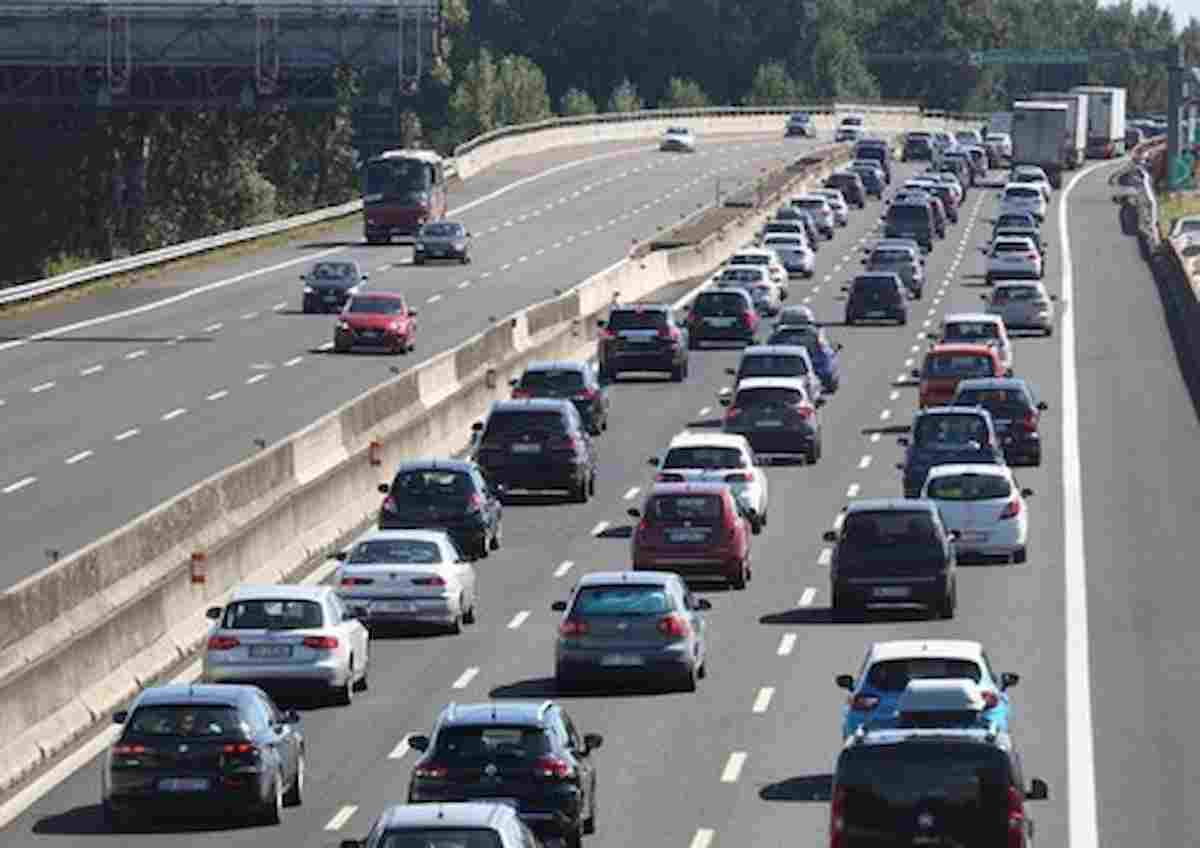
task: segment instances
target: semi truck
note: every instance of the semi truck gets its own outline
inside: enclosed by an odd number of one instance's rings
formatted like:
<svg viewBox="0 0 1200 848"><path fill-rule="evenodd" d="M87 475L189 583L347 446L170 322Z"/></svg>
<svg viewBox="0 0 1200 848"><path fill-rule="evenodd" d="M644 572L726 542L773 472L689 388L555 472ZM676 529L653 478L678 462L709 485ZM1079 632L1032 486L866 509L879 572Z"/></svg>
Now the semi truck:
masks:
<svg viewBox="0 0 1200 848"><path fill-rule="evenodd" d="M1088 139L1088 95L1075 92L1068 93L1058 92L1035 92L1028 96L1027 100L1066 104L1068 108L1068 132L1063 141L1068 169L1080 168L1086 159Z"/></svg>
<svg viewBox="0 0 1200 848"><path fill-rule="evenodd" d="M1118 87L1088 86L1076 86L1070 91L1087 95L1088 129L1087 153L1088 157L1105 159L1121 156L1125 151L1126 113L1126 89Z"/></svg>
<svg viewBox="0 0 1200 848"><path fill-rule="evenodd" d="M1069 158L1064 140L1070 135L1071 117L1068 105L1060 102L1030 101L1018 101L1013 104L1013 121L1011 134L1013 145L1013 165L1038 165L1044 170L1053 188L1058 189L1061 184L1061 172L1069 167Z"/></svg>

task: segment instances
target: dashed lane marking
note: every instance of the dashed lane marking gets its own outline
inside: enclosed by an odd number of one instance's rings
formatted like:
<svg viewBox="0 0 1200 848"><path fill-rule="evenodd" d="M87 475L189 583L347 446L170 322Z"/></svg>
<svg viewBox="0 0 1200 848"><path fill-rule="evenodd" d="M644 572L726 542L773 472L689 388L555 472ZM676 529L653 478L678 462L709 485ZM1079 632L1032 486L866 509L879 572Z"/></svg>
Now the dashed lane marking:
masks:
<svg viewBox="0 0 1200 848"><path fill-rule="evenodd" d="M457 689L461 689L466 688L479 672L479 667L469 667L452 683L452 688Z"/></svg>
<svg viewBox="0 0 1200 848"><path fill-rule="evenodd" d="M523 623L530 617L530 611L524 610L515 614L508 624L507 627L514 630L520 628Z"/></svg>
<svg viewBox="0 0 1200 848"><path fill-rule="evenodd" d="M720 778L722 783L735 783L738 779L747 758L747 752L737 751L730 754Z"/></svg>
<svg viewBox="0 0 1200 848"><path fill-rule="evenodd" d="M803 607L811 606L815 598L817 591L815 587L806 587L798 603L798 606Z"/></svg>
<svg viewBox="0 0 1200 848"><path fill-rule="evenodd" d="M86 459L94 455L93 450L84 450L69 457L65 460L65 464L69 465L73 465Z"/></svg>
<svg viewBox="0 0 1200 848"><path fill-rule="evenodd" d="M250 377L245 381L246 385L252 385L266 379L267 375L264 373L260 373Z"/></svg>
<svg viewBox="0 0 1200 848"><path fill-rule="evenodd" d="M857 483L852 483L847 487L846 497L851 497L849 498L857 497L860 491L860 485Z"/></svg>
<svg viewBox="0 0 1200 848"><path fill-rule="evenodd" d="M337 831L344 827L359 808L354 805L347 805L340 808L326 824L324 828L327 831Z"/></svg>
<svg viewBox="0 0 1200 848"><path fill-rule="evenodd" d="M1 491L5 494L12 494L31 485L38 479L34 476L28 476L5 487Z"/></svg>
<svg viewBox="0 0 1200 848"><path fill-rule="evenodd" d="M872 458L870 454L862 456L858 464L858 469L862 470L867 468L871 465Z"/></svg>
<svg viewBox="0 0 1200 848"><path fill-rule="evenodd" d="M147 350L143 349L139 349L125 354L124 358L127 360L135 360L144 356L147 355Z"/></svg>
<svg viewBox="0 0 1200 848"><path fill-rule="evenodd" d="M230 394L227 390L223 389L214 392L206 396L206 400L213 401L222 399Z"/></svg>
<svg viewBox="0 0 1200 848"><path fill-rule="evenodd" d="M817 559L817 564L821 566L828 566L832 560L832 549L828 547L824 547L820 552Z"/></svg>
<svg viewBox="0 0 1200 848"><path fill-rule="evenodd" d="M758 691L752 706L752 713L761 714L767 712L775 691L774 687L761 687Z"/></svg>
<svg viewBox="0 0 1200 848"><path fill-rule="evenodd" d="M574 564L573 561L568 560L561 563L556 569L553 574L554 577L559 578L563 577L570 571Z"/></svg>
<svg viewBox="0 0 1200 848"><path fill-rule="evenodd" d="M169 421L186 414L188 410L185 408L177 408L165 413L161 417L162 422Z"/></svg>
<svg viewBox="0 0 1200 848"><path fill-rule="evenodd" d="M777 651L777 656L786 656L790 654L794 648L797 638L796 633L785 633L781 638Z"/></svg>
<svg viewBox="0 0 1200 848"><path fill-rule="evenodd" d="M114 436L114 441L121 442L138 435L141 431L137 428L132 428L122 432Z"/></svg>
<svg viewBox="0 0 1200 848"><path fill-rule="evenodd" d="M636 497L640 491L640 487L636 486L633 486L625 492L624 496L623 496L625 500L630 500Z"/></svg>
<svg viewBox="0 0 1200 848"><path fill-rule="evenodd" d="M607 521L599 521L594 527L591 532L591 535L598 536L608 529L611 524Z"/></svg>
<svg viewBox="0 0 1200 848"><path fill-rule="evenodd" d="M33 386L30 390L31 393L35 394L44 392L53 388L57 385L55 381L49 381L44 383Z"/></svg>
<svg viewBox="0 0 1200 848"><path fill-rule="evenodd" d="M79 372L81 377L89 376L103 371L105 366L100 364L92 366L83 369Z"/></svg>

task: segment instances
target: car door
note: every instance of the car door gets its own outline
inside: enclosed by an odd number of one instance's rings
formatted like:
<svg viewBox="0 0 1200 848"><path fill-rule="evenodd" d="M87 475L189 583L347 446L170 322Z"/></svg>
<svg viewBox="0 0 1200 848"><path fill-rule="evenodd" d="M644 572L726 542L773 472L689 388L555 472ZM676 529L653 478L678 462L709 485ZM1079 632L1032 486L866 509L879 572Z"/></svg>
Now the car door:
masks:
<svg viewBox="0 0 1200 848"><path fill-rule="evenodd" d="M585 794L580 808L585 811L585 815L589 815L593 807L597 781L595 765L590 756L590 752L586 753L582 739L571 719L560 706L557 711L559 720L555 724L555 735L561 739L579 767L580 773L580 785Z"/></svg>
<svg viewBox="0 0 1200 848"><path fill-rule="evenodd" d="M359 668L366 669L368 664L368 652L369 632L363 623L351 614L337 595L331 594L327 600L327 620L334 625L337 632L350 646Z"/></svg>
<svg viewBox="0 0 1200 848"><path fill-rule="evenodd" d="M476 584L477 580L475 568L471 561L457 552L452 543L443 548L444 569L453 570L453 576L457 579L465 597L463 608L474 608L476 597Z"/></svg>
<svg viewBox="0 0 1200 848"><path fill-rule="evenodd" d="M698 665L706 662L708 645L707 621L699 605L699 600L680 581L674 592L681 609L685 610L692 630L694 643L693 650Z"/></svg>
<svg viewBox="0 0 1200 848"><path fill-rule="evenodd" d="M282 717L271 700L260 690L247 702L243 717L250 727L251 736L260 749L264 749L270 752L270 760L276 769L285 789L290 783L296 770L295 756L291 750L288 734L282 721Z"/></svg>
<svg viewBox="0 0 1200 848"><path fill-rule="evenodd" d="M494 533L499 524L502 511L502 505L495 489L489 485L479 468L471 468L470 476L475 490L483 497L484 507L483 511L487 528Z"/></svg>

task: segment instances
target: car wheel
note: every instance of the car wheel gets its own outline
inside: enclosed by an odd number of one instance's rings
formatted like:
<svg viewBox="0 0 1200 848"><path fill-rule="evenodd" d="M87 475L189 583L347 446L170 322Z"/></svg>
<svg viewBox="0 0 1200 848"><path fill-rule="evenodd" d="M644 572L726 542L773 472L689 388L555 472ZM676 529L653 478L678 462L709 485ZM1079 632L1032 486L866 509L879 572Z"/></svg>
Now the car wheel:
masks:
<svg viewBox="0 0 1200 848"><path fill-rule="evenodd" d="M133 829L134 820L131 814L126 810L114 808L110 802L104 801L102 804L102 814L110 832L115 833L121 833Z"/></svg>
<svg viewBox="0 0 1200 848"><path fill-rule="evenodd" d="M594 473L589 476L588 487L588 492L589 496L594 496L596 493L596 477Z"/></svg>
<svg viewBox="0 0 1200 848"><path fill-rule="evenodd" d="M467 265L465 264L470 264L470 258L464 254L460 259L460 264Z"/></svg>
<svg viewBox="0 0 1200 848"><path fill-rule="evenodd" d="M279 825L282 818L283 796L280 775L276 774L272 784L271 797L261 807L258 818L260 824L270 826Z"/></svg>
<svg viewBox="0 0 1200 848"><path fill-rule="evenodd" d="M732 589L741 591L745 589L748 581L748 568L744 561L740 564L738 572L729 582Z"/></svg>
<svg viewBox="0 0 1200 848"><path fill-rule="evenodd" d="M424 258L414 257L411 263L415 266L422 266L425 262Z"/></svg>
<svg viewBox="0 0 1200 848"><path fill-rule="evenodd" d="M303 801L303 794L305 771L305 758L302 752L298 758L296 775L292 785L288 790L283 797L283 805L290 807L300 806Z"/></svg>
<svg viewBox="0 0 1200 848"><path fill-rule="evenodd" d="M898 326L906 326L908 323L908 318L906 314L901 316L898 320Z"/></svg>
<svg viewBox="0 0 1200 848"><path fill-rule="evenodd" d="M488 557L490 552L490 547L486 531L485 529L480 535L474 546L474 554L477 559L484 559Z"/></svg>
<svg viewBox="0 0 1200 848"><path fill-rule="evenodd" d="M602 418L601 429L602 432L606 432L608 428L608 416L607 411Z"/></svg>
<svg viewBox="0 0 1200 848"><path fill-rule="evenodd" d="M671 368L671 381L678 383L683 382L686 375L686 366L680 364Z"/></svg>
<svg viewBox="0 0 1200 848"><path fill-rule="evenodd" d="M683 674L680 681L679 689L684 692L695 692L697 688L697 672L694 666L689 665Z"/></svg>
<svg viewBox="0 0 1200 848"><path fill-rule="evenodd" d="M818 439L814 441L808 448L805 453L805 462L809 465L813 465L817 463L820 458L820 447Z"/></svg>
<svg viewBox="0 0 1200 848"><path fill-rule="evenodd" d="M448 626L448 631L450 635L457 635L461 634L463 627L465 614L461 606L462 602L460 598L460 610L451 621Z"/></svg>
<svg viewBox="0 0 1200 848"><path fill-rule="evenodd" d="M586 480L580 480L572 484L571 495L571 500L576 503L587 503L588 499L588 484Z"/></svg>
<svg viewBox="0 0 1200 848"><path fill-rule="evenodd" d="M1045 337L1051 337L1053 334L1053 327L1048 327L1044 329L1043 333Z"/></svg>
<svg viewBox="0 0 1200 848"><path fill-rule="evenodd" d="M351 667L346 679L343 684L337 687L334 693L334 699L336 704L342 706L348 706L352 704L355 690L354 683L354 658L351 656Z"/></svg>
<svg viewBox="0 0 1200 848"><path fill-rule="evenodd" d="M566 848L582 848L583 826L583 820L582 817L571 826L571 830L563 835L563 841Z"/></svg>
<svg viewBox="0 0 1200 848"><path fill-rule="evenodd" d="M498 522L489 543L490 550L494 551L500 549L501 545L501 528Z"/></svg>
<svg viewBox="0 0 1200 848"><path fill-rule="evenodd" d="M1027 547L1022 546L1013 553L1012 562L1015 564L1024 564L1027 560Z"/></svg>
<svg viewBox="0 0 1200 848"><path fill-rule="evenodd" d="M355 685L356 691L360 692L364 692L368 690L370 685L369 680L369 660L367 665L363 670L362 674L357 681Z"/></svg>
<svg viewBox="0 0 1200 848"><path fill-rule="evenodd" d="M950 591L943 600L939 612L940 619L948 620L953 619L956 607L956 584L952 584Z"/></svg>

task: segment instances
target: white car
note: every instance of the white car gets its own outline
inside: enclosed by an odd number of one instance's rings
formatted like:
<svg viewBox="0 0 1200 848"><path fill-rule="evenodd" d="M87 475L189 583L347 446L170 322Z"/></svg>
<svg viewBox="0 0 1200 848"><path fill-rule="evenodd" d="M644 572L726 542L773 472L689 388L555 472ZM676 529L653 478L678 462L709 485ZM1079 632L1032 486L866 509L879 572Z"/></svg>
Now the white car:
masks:
<svg viewBox="0 0 1200 848"><path fill-rule="evenodd" d="M254 684L264 688L300 692L330 692L340 704L350 704L354 692L367 686L369 670L369 635L365 626L341 602L333 587L326 585L245 585L236 589L227 605L208 608L207 616L213 623L203 649L201 678L205 683Z"/></svg>
<svg viewBox="0 0 1200 848"><path fill-rule="evenodd" d="M341 562L334 575L338 593L344 604L370 625L417 625L445 627L457 634L463 625L475 623L476 572L444 530L374 530L348 550L336 555Z"/></svg>
<svg viewBox="0 0 1200 848"><path fill-rule="evenodd" d="M743 248L732 255L724 264L727 267L735 265L760 265L767 268L772 280L784 286L788 280L788 269L777 252L768 246L760 247Z"/></svg>
<svg viewBox="0 0 1200 848"><path fill-rule="evenodd" d="M1012 169L1008 182L1010 184L1037 185L1048 203L1052 197L1053 189L1047 175L1041 167L1033 165L1018 165Z"/></svg>
<svg viewBox="0 0 1200 848"><path fill-rule="evenodd" d="M972 146L981 146L983 142L979 131L971 129L956 131L954 135L956 142L961 145Z"/></svg>
<svg viewBox="0 0 1200 848"><path fill-rule="evenodd" d="M763 247L772 250L780 259L788 275L799 274L807 278L813 277L815 273L815 253L808 245L806 239L800 236L785 234L773 234L764 238Z"/></svg>
<svg viewBox="0 0 1200 848"><path fill-rule="evenodd" d="M690 128L684 127L670 127L664 133L659 150L666 152L695 152L696 146L695 136Z"/></svg>
<svg viewBox="0 0 1200 848"><path fill-rule="evenodd" d="M920 496L934 502L947 529L959 532L954 546L959 553L1003 557L1017 563L1026 562L1028 542L1027 498L1033 495L1033 490L1018 487L1011 468L1006 465L966 463L935 466L929 473Z"/></svg>
<svg viewBox="0 0 1200 848"><path fill-rule="evenodd" d="M1038 222L1044 221L1047 211L1047 199L1038 184L1022 183L1009 183L1003 189L998 202L998 214L1014 212L1027 212L1033 215Z"/></svg>
<svg viewBox="0 0 1200 848"><path fill-rule="evenodd" d="M807 244L808 234L804 224L799 221L772 220L764 224L757 237L757 245L761 246L767 237L777 234L786 234L797 235L805 239ZM815 244L809 246L815 249Z"/></svg>
<svg viewBox="0 0 1200 848"><path fill-rule="evenodd" d="M1027 237L1000 237L993 241L991 248L987 249L987 261L985 273L986 282L990 284L999 279L1042 279L1044 271L1042 256L1033 240Z"/></svg>
<svg viewBox="0 0 1200 848"><path fill-rule="evenodd" d="M857 142L865 137L865 130L860 126L852 126L844 123L836 129L834 142Z"/></svg>
<svg viewBox="0 0 1200 848"><path fill-rule="evenodd" d="M995 314L977 313L948 313L943 317L939 342L944 343L984 343L997 349L1002 367L1007 370L1013 368L1013 347L1007 333L1003 319Z"/></svg>
<svg viewBox="0 0 1200 848"><path fill-rule="evenodd" d="M717 397L723 401L732 397L746 380L778 378L801 380L805 386L807 397L817 406L823 405L823 386L807 348L802 345L778 344L765 344L744 347L737 368L727 368L725 373L735 378L735 386L722 388Z"/></svg>
<svg viewBox="0 0 1200 848"><path fill-rule="evenodd" d="M1007 329L1037 330L1048 336L1053 334L1057 296L1049 293L1040 281L1022 281L996 280L991 295L980 295L987 303L986 312L1002 318Z"/></svg>
<svg viewBox="0 0 1200 848"><path fill-rule="evenodd" d="M756 309L760 314L770 316L777 314L782 307L782 302L785 296L782 287L771 278L767 267L756 265L726 266L716 277L717 288L740 288L750 295Z"/></svg>
<svg viewBox="0 0 1200 848"><path fill-rule="evenodd" d="M792 199L790 205L795 208L809 212L813 217L817 228L828 240L833 238L836 226L835 214L832 207L825 198L814 194L803 194Z"/></svg>
<svg viewBox="0 0 1200 848"><path fill-rule="evenodd" d="M849 207L840 189L832 188L821 188L811 190L810 194L822 197L828 202L834 213L835 219L838 226L847 226L849 221Z"/></svg>
<svg viewBox="0 0 1200 848"><path fill-rule="evenodd" d="M817 321L813 309L805 305L798 305L784 308L777 317L776 326L801 326L816 325Z"/></svg>
<svg viewBox="0 0 1200 848"><path fill-rule="evenodd" d="M998 164L1003 160L1011 159L1013 150L1011 136L1007 133L987 133L983 143L988 152L993 164Z"/></svg>
<svg viewBox="0 0 1200 848"><path fill-rule="evenodd" d="M655 482L689 482L693 481L722 482L729 484L736 498L755 510L758 519L752 526L753 532L758 533L767 523L769 500L768 478L764 470L757 462L748 442L744 436L716 431L684 431L673 438L663 458L653 457L648 461L657 469Z"/></svg>

